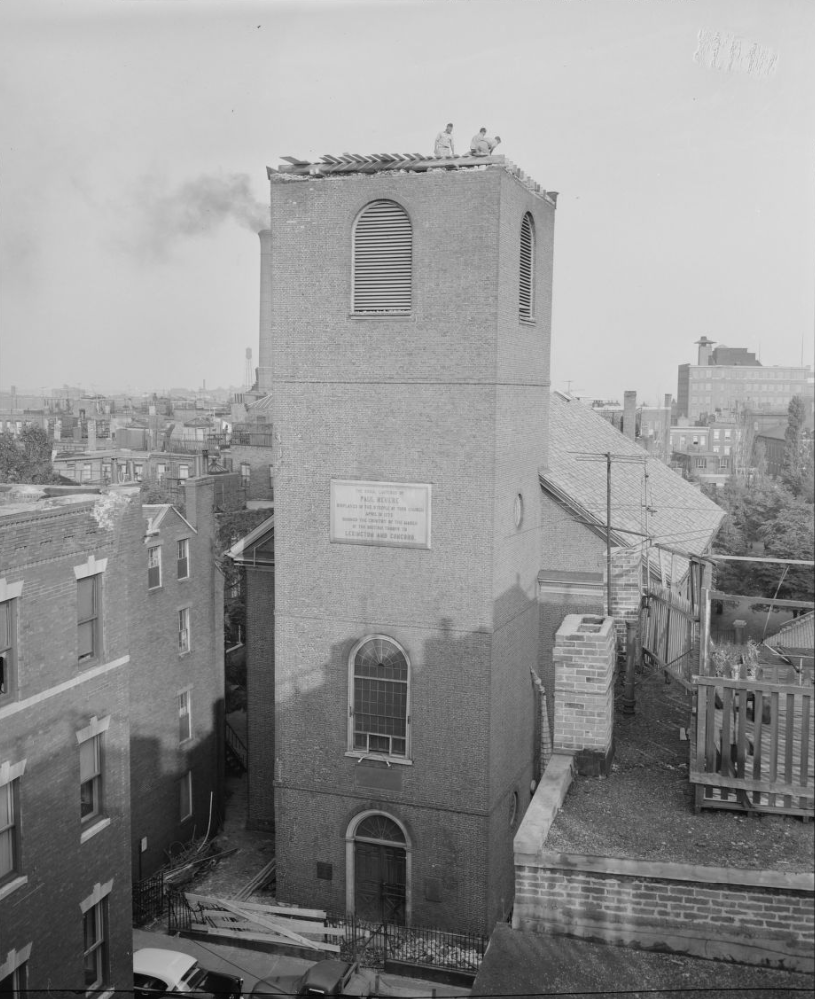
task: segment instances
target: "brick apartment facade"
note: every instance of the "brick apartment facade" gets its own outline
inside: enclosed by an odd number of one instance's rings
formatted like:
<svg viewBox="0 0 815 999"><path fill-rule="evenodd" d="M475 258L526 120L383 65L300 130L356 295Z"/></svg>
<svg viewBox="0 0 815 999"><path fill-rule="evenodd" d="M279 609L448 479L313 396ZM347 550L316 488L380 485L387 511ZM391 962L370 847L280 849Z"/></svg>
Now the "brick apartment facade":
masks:
<svg viewBox="0 0 815 999"><path fill-rule="evenodd" d="M215 498L231 475L191 478L185 485L185 516L168 504L143 506L144 528L138 552L131 594L132 666L130 673L132 872L135 881L150 875L167 860L167 852L175 845L204 834L211 822L215 829L222 805L223 759L223 578L215 565L216 543Z"/></svg>
<svg viewBox="0 0 815 999"><path fill-rule="evenodd" d="M4 670L0 698L0 984L3 990L103 992L108 988L132 989L129 843L130 839L128 675L130 669L128 615L119 611L129 603L131 554L142 544L138 490L125 488L103 495L62 495L44 499L38 487L7 488L0 499L0 627Z"/></svg>
<svg viewBox="0 0 815 999"><path fill-rule="evenodd" d="M554 200L493 158L484 170L384 173L289 181L270 173L274 240L262 240L269 298L261 331L261 378L270 377L275 437L275 810L279 898L377 917L384 905L392 919L485 930L508 913L513 897L512 837L529 799L535 759L535 696L529 667L536 660L538 635L537 581L541 511L538 468L546 462ZM373 203L384 204L409 240L409 302L395 310L368 310L352 299L355 223ZM332 489L353 493L362 483L382 497L393 483L430 487L419 517L432 518L432 535L415 547L400 544L407 533L386 544L332 541L330 521L341 507ZM404 699L394 736L365 732L366 692L381 709L390 668ZM361 656L375 659L367 687Z"/></svg>

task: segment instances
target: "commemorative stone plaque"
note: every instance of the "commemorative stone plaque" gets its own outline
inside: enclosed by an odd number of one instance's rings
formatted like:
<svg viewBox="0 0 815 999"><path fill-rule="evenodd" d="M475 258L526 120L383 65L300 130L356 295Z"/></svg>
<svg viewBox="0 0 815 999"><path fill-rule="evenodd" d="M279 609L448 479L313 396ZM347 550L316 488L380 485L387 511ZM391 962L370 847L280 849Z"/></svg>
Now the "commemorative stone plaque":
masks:
<svg viewBox="0 0 815 999"><path fill-rule="evenodd" d="M337 543L430 549L431 498L431 486L427 484L399 483L369 481L331 480L330 491L330 542Z"/></svg>

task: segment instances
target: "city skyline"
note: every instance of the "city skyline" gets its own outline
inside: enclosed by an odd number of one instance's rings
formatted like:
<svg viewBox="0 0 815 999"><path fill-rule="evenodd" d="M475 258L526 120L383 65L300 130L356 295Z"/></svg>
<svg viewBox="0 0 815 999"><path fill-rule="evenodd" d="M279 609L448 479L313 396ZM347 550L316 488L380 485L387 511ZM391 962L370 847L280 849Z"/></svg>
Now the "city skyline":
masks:
<svg viewBox="0 0 815 999"><path fill-rule="evenodd" d="M434 135L452 120L458 153L481 124L504 138L497 150L546 188L557 192L551 387L597 398L618 398L626 388L655 403L676 390L676 365L693 361L699 336L759 352L764 365L812 364L815 255L811 92L815 91L815 70L805 52L815 33L815 9L804 0L776 3L724 0L703 5L524 3L288 3L117 5L95 2L25 4L12 0L0 10L4 100L0 121L5 149L0 200L4 223L0 241L0 389L74 385L105 391L151 391L163 386L242 386L246 346L257 360L260 251L256 233L268 220L265 168L290 155L315 160L327 152L432 151Z"/></svg>

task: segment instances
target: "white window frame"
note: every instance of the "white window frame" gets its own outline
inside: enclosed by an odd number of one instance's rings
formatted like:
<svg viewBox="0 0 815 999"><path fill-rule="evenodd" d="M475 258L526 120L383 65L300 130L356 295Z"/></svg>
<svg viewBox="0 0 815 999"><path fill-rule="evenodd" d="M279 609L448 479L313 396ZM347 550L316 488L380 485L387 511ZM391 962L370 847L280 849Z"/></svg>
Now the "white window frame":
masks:
<svg viewBox="0 0 815 999"><path fill-rule="evenodd" d="M11 988L10 993L3 993L9 995L9 999L23 999L27 994L27 963L29 959L33 943L28 943L19 950L12 949L8 952L5 960L0 963L0 982L10 979Z"/></svg>
<svg viewBox="0 0 815 999"><path fill-rule="evenodd" d="M162 587L162 547L160 544L147 547L148 590L154 590Z"/></svg>
<svg viewBox="0 0 815 999"><path fill-rule="evenodd" d="M85 666L101 658L103 654L104 631L103 626L103 590L102 579L107 563L107 558L98 560L91 554L86 563L73 569L77 584L77 662ZM93 606L91 616L80 617L80 587L84 585L86 580L92 580ZM81 654L80 629L87 625L91 625L91 652Z"/></svg>
<svg viewBox="0 0 815 999"><path fill-rule="evenodd" d="M93 715L87 726L75 733L79 749L80 818L83 832L82 841L88 838L88 831L93 827L94 832L99 831L96 827L104 822L104 827L111 823L105 815L105 752L104 737L110 726L111 715L100 719ZM82 815L84 801L84 788L90 784L91 800L91 809ZM88 751L92 754L91 767L87 770L87 761ZM83 756L85 769L83 774Z"/></svg>
<svg viewBox="0 0 815 999"><path fill-rule="evenodd" d="M89 996L103 992L107 987L110 979L109 928L108 898L114 882L111 880L104 885L97 883L91 895L79 904L83 919L83 963L85 971L85 995ZM88 977L88 960L90 956L95 964L95 979L91 982ZM88 924L92 917L94 921L94 937L88 941Z"/></svg>
<svg viewBox="0 0 815 999"><path fill-rule="evenodd" d="M179 744L182 745L192 740L193 734L191 686L178 692L177 697L177 701L179 721Z"/></svg>
<svg viewBox="0 0 815 999"><path fill-rule="evenodd" d="M356 643L349 654L348 663L348 714L347 747L346 755L361 758L381 758L393 763L412 764L411 729L411 689L412 669L409 655L400 643L390 636L381 634L367 635ZM356 697L356 656L366 643L377 640L385 642L394 647L397 652L403 656L407 665L407 678L405 682L405 716L404 753L392 752L394 737L383 733L357 732L355 728L355 716L357 712ZM377 739L390 739L389 748L376 743ZM366 747L358 744L363 734L367 736ZM400 684L404 681L386 681Z"/></svg>
<svg viewBox="0 0 815 999"><path fill-rule="evenodd" d="M0 900L28 882L28 877L22 873L21 829L19 824L20 806L20 781L25 771L26 760L24 759L14 764L4 761L0 766L0 794L6 795L10 805L11 821L7 823L3 831L8 833L11 845L12 861L7 871L0 876Z"/></svg>
<svg viewBox="0 0 815 999"><path fill-rule="evenodd" d="M178 643L179 655L187 655L191 650L191 627L190 620L191 618L190 607L178 608Z"/></svg>
<svg viewBox="0 0 815 999"><path fill-rule="evenodd" d="M177 580L185 580L190 578L190 549L189 538L177 539L176 561L177 565ZM182 575L182 562L184 570Z"/></svg>
<svg viewBox="0 0 815 999"><path fill-rule="evenodd" d="M16 697L18 680L17 672L18 658L18 601L22 593L23 582L8 584L5 578L0 578L0 612L5 628L0 627L0 706L11 701Z"/></svg>

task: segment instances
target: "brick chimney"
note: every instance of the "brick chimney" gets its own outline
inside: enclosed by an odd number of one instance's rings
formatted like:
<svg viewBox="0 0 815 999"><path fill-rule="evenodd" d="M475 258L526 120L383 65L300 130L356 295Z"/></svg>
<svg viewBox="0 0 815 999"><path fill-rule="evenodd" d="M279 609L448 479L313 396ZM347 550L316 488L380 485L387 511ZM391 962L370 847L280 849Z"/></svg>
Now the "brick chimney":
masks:
<svg viewBox="0 0 815 999"><path fill-rule="evenodd" d="M664 395L663 422L663 459L666 463L670 461L671 456L670 433L672 413L672 395L668 393Z"/></svg>
<svg viewBox="0 0 815 999"><path fill-rule="evenodd" d="M271 355L272 299L271 276L272 242L272 230L264 230L259 233L260 245L260 288L259 333L259 363L257 373L258 391L263 394L267 394L271 391L272 383Z"/></svg>
<svg viewBox="0 0 815 999"><path fill-rule="evenodd" d="M609 772L614 753L614 693L613 686L616 656L615 620L610 617L574 614L566 616L556 634L553 655L555 670L555 702L553 744L554 750L573 752L580 774L595 776Z"/></svg>
<svg viewBox="0 0 815 999"><path fill-rule="evenodd" d="M636 439L636 416L637 396L636 391L624 391L624 398L623 423L622 429L623 433L633 441Z"/></svg>

